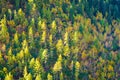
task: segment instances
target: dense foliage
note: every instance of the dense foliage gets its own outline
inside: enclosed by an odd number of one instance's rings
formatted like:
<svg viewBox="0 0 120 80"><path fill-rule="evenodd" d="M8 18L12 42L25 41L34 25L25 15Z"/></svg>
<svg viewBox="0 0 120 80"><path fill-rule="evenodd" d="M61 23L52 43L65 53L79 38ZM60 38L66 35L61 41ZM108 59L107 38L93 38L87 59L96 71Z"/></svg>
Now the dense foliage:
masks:
<svg viewBox="0 0 120 80"><path fill-rule="evenodd" d="M119 80L120 78L120 14L120 0L0 0L0 79L5 80L12 80L16 79L23 80Z"/></svg>

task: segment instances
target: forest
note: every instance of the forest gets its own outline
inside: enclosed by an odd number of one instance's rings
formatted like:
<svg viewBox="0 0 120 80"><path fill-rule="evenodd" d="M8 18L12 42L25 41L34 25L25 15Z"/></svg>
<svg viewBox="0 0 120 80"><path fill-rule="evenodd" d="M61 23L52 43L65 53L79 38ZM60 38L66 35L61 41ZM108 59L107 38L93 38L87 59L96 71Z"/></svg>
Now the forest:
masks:
<svg viewBox="0 0 120 80"><path fill-rule="evenodd" d="M120 80L120 0L0 0L0 80Z"/></svg>

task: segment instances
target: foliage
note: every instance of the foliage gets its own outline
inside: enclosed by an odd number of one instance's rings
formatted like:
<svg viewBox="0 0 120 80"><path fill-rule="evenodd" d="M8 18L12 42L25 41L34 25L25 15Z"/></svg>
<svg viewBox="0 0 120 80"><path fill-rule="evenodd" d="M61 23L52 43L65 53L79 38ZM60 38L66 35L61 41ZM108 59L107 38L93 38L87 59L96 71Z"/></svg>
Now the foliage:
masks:
<svg viewBox="0 0 120 80"><path fill-rule="evenodd" d="M120 9L120 5L119 7L120 1L118 0L0 0L0 79L3 80L118 80L120 77L120 15L119 17Z"/></svg>

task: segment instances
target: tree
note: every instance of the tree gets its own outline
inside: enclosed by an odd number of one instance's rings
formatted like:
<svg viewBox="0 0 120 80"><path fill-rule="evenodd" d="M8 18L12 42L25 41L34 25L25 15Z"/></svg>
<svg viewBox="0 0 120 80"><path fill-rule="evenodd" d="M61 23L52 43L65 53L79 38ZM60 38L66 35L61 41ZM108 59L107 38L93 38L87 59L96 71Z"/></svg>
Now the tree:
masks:
<svg viewBox="0 0 120 80"><path fill-rule="evenodd" d="M31 73L29 73L25 78L25 80L33 80L32 77Z"/></svg>
<svg viewBox="0 0 120 80"><path fill-rule="evenodd" d="M56 26L56 21L54 21L56 20L52 21L51 26L51 34L54 35L56 34L57 24Z"/></svg>
<svg viewBox="0 0 120 80"><path fill-rule="evenodd" d="M53 78L51 74L49 73L48 72L47 79L48 80L53 80Z"/></svg>
<svg viewBox="0 0 120 80"><path fill-rule="evenodd" d="M69 44L68 41L69 43L69 38L68 33L67 31L64 36L64 44Z"/></svg>
<svg viewBox="0 0 120 80"><path fill-rule="evenodd" d="M35 60L35 58L32 58L29 63L29 67L32 68L34 68Z"/></svg>
<svg viewBox="0 0 120 80"><path fill-rule="evenodd" d="M43 74L44 73L44 69L41 64L39 60L37 59L36 58L35 62L33 70L34 70L35 74Z"/></svg>
<svg viewBox="0 0 120 80"><path fill-rule="evenodd" d="M25 79L28 74L27 67L28 66L25 66L24 68L23 75Z"/></svg>
<svg viewBox="0 0 120 80"><path fill-rule="evenodd" d="M75 31L73 37L74 35L73 39L74 43L77 43L78 41L78 33L79 32Z"/></svg>
<svg viewBox="0 0 120 80"><path fill-rule="evenodd" d="M53 38L52 33L49 37L49 42L51 48L53 43Z"/></svg>
<svg viewBox="0 0 120 80"><path fill-rule="evenodd" d="M18 47L19 45L19 39L17 31L14 35L14 37L15 47Z"/></svg>
<svg viewBox="0 0 120 80"><path fill-rule="evenodd" d="M48 51L49 50L45 49L44 50L42 53L42 58L41 56L42 62L43 60L46 64L48 57Z"/></svg>
<svg viewBox="0 0 120 80"><path fill-rule="evenodd" d="M9 40L9 35L8 30L6 24L7 26L6 22L7 24L6 16L5 14L3 19L1 19L0 24L0 41L4 42L8 42Z"/></svg>
<svg viewBox="0 0 120 80"><path fill-rule="evenodd" d="M33 32L33 28L31 26L29 29L28 36L29 34L29 38L30 48L33 48L35 44L34 41Z"/></svg>
<svg viewBox="0 0 120 80"><path fill-rule="evenodd" d="M68 56L69 58L70 53L70 49L68 44L67 43L64 47L64 56Z"/></svg>
<svg viewBox="0 0 120 80"><path fill-rule="evenodd" d="M78 80L79 78L78 79L80 67L80 63L77 61L75 64L75 80Z"/></svg>
<svg viewBox="0 0 120 80"><path fill-rule="evenodd" d="M46 31L43 31L41 39L41 42L44 43L46 42Z"/></svg>
<svg viewBox="0 0 120 80"><path fill-rule="evenodd" d="M35 79L36 80L42 80L41 76L42 75L38 74Z"/></svg>
<svg viewBox="0 0 120 80"><path fill-rule="evenodd" d="M60 54L53 68L54 73L55 72L58 72L62 70L62 55Z"/></svg>
<svg viewBox="0 0 120 80"><path fill-rule="evenodd" d="M63 73L61 71L60 76L60 80L64 80Z"/></svg>
<svg viewBox="0 0 120 80"><path fill-rule="evenodd" d="M58 52L62 52L63 48L63 43L62 39L59 39L56 45L57 50Z"/></svg>
<svg viewBox="0 0 120 80"><path fill-rule="evenodd" d="M13 80L13 76L10 72L5 76L5 80Z"/></svg>

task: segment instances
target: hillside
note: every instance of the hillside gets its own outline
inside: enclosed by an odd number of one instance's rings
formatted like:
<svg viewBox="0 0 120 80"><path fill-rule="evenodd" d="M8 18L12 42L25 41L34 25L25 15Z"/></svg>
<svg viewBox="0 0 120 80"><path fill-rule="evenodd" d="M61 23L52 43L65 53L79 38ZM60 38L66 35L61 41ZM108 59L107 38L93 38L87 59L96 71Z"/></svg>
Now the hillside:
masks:
<svg viewBox="0 0 120 80"><path fill-rule="evenodd" d="M120 0L0 0L0 80L119 80L120 78Z"/></svg>

